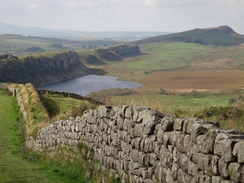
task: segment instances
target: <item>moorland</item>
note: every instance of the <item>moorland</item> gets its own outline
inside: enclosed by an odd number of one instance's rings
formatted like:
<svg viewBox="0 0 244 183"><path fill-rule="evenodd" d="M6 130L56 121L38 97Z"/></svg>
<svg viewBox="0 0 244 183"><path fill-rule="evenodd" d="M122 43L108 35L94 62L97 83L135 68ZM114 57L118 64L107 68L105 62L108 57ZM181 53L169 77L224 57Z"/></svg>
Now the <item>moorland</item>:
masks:
<svg viewBox="0 0 244 183"><path fill-rule="evenodd" d="M104 96L104 100L113 105L147 105L164 113L171 114L175 114L181 117L202 117L209 120L219 121L222 125L222 128L233 128L244 129L243 118L243 109L244 63L244 51L243 36L236 33L230 28L226 26L207 29L198 29L181 33L152 38L138 41L142 54L134 57L124 58L122 62L115 62L100 66L92 66L105 70L108 74L117 76L122 80L132 80L143 84L143 86L135 90L132 95L130 91L126 96L121 95L117 92L112 91L101 92L97 93L98 99ZM201 40L200 43L193 42L187 40ZM175 40L176 37L186 38L181 40ZM95 93L90 96L96 96Z"/></svg>
<svg viewBox="0 0 244 183"><path fill-rule="evenodd" d="M132 80L144 85L134 90L124 89L113 89L92 93L88 96L101 101L108 105L120 106L125 105L132 105L147 106L166 114L172 114L182 118L189 117L203 118L208 121L219 121L222 128L244 130L244 92L243 88L244 82L244 45L243 36L236 33L230 28L226 26L208 29L197 29L180 33L131 42L130 44L138 45L141 53L120 58L110 46L96 48L82 49L82 44L70 47L62 42L62 47L68 47L75 50L80 57L80 61L95 73L116 76L121 80ZM98 107L87 102L65 97L61 95L53 95L45 94L39 96L31 85L19 85L20 89L28 110L31 131L26 133L23 120L14 98L9 96L5 90L0 90L0 99L1 125L0 129L1 133L0 150L2 154L0 161L8 164L0 167L0 180L15 182L22 180L28 182L71 182L93 182L103 179L104 172L96 173L94 169L96 162L87 163L84 155L78 154L72 150L62 149L56 157L49 159L24 148L24 138L31 132L33 136L41 125L72 116L80 115L85 109ZM6 40L1 42L0 49L15 56L32 55L39 57L47 54L52 55L49 51L62 51L57 42L48 42L44 39L29 38L12 39L13 34ZM84 144L79 144L80 151L85 150ZM21 171L21 176L12 172ZM64 157L68 157L73 161L66 161ZM33 52L34 47L41 48ZM36 43L32 44L34 39ZM49 49L49 45L53 48Z"/></svg>
<svg viewBox="0 0 244 183"><path fill-rule="evenodd" d="M118 76L120 80L131 80L143 84L143 86L134 90L108 90L90 94L90 96L102 101L109 105L139 105L148 106L163 113L178 115L180 117L202 117L208 120L218 121L222 124L222 128L237 128L243 130L244 126L242 123L243 117L243 99L244 94L243 90L244 82L244 36L237 33L228 26L222 26L218 27L205 29L196 29L188 31L139 40L127 43L127 46L122 45L85 49L81 48L83 43L76 40L79 45L66 46L71 49L75 49L79 56L81 62L89 68L91 73L106 75ZM56 52L64 52L59 48L55 47L52 53L47 49L47 45L55 45L59 39L25 37L21 36L17 36L16 47L27 44L27 48L37 44L44 53L35 54L33 58L50 57L54 57ZM16 52L16 56L21 55L27 56L31 53L22 50L23 52ZM12 35L5 42L13 46L13 37L16 37ZM63 40L62 44L69 42L71 40ZM111 43L116 44L112 40ZM10 49L9 53L13 53Z"/></svg>

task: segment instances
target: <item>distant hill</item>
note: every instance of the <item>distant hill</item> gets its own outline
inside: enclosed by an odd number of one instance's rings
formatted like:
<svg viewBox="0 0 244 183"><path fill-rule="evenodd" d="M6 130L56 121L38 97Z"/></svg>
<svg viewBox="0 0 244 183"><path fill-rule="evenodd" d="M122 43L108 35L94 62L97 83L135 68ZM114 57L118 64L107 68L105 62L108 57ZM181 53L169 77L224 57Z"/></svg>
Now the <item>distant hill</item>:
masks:
<svg viewBox="0 0 244 183"><path fill-rule="evenodd" d="M41 28L33 27L23 27L9 24L3 23L0 22L0 35L3 34L18 34L24 36L46 37L53 38L78 39L76 38L80 38L104 39L123 40L123 41L130 40L135 40L142 39L155 36L168 34L168 32L138 31L100 31L92 32L86 31L64 30L54 30Z"/></svg>
<svg viewBox="0 0 244 183"><path fill-rule="evenodd" d="M137 56L141 54L141 52L139 47L138 45L122 44L124 45L119 45L101 48L94 49L94 51L89 54L85 52L81 52L80 55L81 60L84 64L95 65L103 65L109 62L120 61L124 59L122 58Z"/></svg>
<svg viewBox="0 0 244 183"><path fill-rule="evenodd" d="M4 54L8 53L20 56L22 55L26 55L33 54L41 52L46 52L58 50L80 50L89 49L106 46L111 45L116 45L122 43L118 41L114 41L110 39L101 39L103 40L95 39L69 39L49 38L39 37L27 36L23 36L15 34L3 34L5 35L0 35L0 54Z"/></svg>
<svg viewBox="0 0 244 183"><path fill-rule="evenodd" d="M231 28L227 26L221 26L219 27L203 29L196 29L183 32L165 35L158 36L145 39L138 41L141 44L146 43L167 42L179 41L181 42L196 43L208 45L224 46L235 45L239 44L244 43L244 35L241 35L237 33Z"/></svg>

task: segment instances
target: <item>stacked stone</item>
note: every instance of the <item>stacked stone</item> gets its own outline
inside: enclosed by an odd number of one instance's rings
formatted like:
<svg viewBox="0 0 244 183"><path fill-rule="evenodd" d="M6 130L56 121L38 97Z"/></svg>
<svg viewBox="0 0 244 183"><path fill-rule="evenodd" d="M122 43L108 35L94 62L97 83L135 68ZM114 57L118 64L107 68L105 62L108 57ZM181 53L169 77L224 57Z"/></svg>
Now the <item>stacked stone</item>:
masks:
<svg viewBox="0 0 244 183"><path fill-rule="evenodd" d="M46 147L56 148L61 145L67 145L74 146L82 141L88 145L88 158L99 160L100 164L109 169L124 182L139 183L156 183L158 182L179 183L239 183L244 182L244 133L235 130L229 131L221 130L218 123L206 122L200 119L192 118L181 119L170 115L166 116L158 112L145 107L139 107L125 106L122 108L101 106L96 110L91 110L85 111L82 117L58 121L48 126L41 129L38 133L36 143L39 149Z"/></svg>

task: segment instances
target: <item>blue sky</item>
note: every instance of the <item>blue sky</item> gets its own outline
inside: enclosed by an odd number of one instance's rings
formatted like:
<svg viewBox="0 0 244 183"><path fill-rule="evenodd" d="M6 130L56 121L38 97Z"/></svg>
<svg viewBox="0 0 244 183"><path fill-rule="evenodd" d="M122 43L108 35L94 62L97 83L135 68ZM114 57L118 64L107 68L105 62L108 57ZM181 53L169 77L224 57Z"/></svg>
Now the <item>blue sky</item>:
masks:
<svg viewBox="0 0 244 183"><path fill-rule="evenodd" d="M191 29L198 28L216 27L222 25L227 25L231 27L238 33L244 34L244 0L0 0L0 22L18 25L28 27L39 27L53 29L64 29L88 31L165 31L178 32Z"/></svg>

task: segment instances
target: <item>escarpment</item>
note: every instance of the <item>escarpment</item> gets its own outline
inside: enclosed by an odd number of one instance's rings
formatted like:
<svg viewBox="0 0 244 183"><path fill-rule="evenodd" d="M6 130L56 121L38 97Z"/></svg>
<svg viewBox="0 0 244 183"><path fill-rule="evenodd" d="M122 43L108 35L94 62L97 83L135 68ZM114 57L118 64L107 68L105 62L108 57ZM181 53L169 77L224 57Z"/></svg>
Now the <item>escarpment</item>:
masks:
<svg viewBox="0 0 244 183"><path fill-rule="evenodd" d="M134 55L138 55L142 53L141 52L140 49L138 45L130 45L126 44L128 45L124 45L114 46L107 49L111 51L112 51L116 54L121 57L126 57Z"/></svg>
<svg viewBox="0 0 244 183"><path fill-rule="evenodd" d="M30 56L23 58L17 58L11 59L10 55L7 60L5 59L0 62L0 82L28 83L29 82L36 86L39 86L53 83L75 78L86 75L90 73L89 69L83 64L79 61L79 56L76 52L70 51L54 54L50 56L48 55Z"/></svg>
<svg viewBox="0 0 244 183"><path fill-rule="evenodd" d="M139 55L141 54L140 47L137 45L126 44L122 45L114 46L107 48L99 48L95 50L93 55L89 54L91 55L82 56L82 61L85 63L95 65L101 65L105 63L102 61L107 61L111 62L116 61L121 61L123 58L132 56Z"/></svg>

